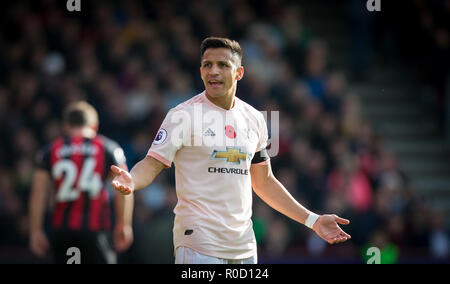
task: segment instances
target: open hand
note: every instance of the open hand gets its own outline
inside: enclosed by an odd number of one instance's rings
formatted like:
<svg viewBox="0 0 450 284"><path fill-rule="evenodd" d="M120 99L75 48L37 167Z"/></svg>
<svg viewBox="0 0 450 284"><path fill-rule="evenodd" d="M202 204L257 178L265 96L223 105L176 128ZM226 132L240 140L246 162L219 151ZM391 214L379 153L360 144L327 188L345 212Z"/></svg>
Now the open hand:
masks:
<svg viewBox="0 0 450 284"><path fill-rule="evenodd" d="M44 257L48 251L49 249L49 243L47 238L45 234L46 233L41 230L38 230L31 232L30 237L30 244L29 242L30 249L33 253L34 254L39 257Z"/></svg>
<svg viewBox="0 0 450 284"><path fill-rule="evenodd" d="M351 238L351 236L343 231L338 225L338 223L344 225L348 225L351 221L339 217L334 214L330 215L321 215L317 220L313 226L313 229L317 234L320 237L330 244L334 244L343 242Z"/></svg>
<svg viewBox="0 0 450 284"><path fill-rule="evenodd" d="M114 241L114 245L117 252L122 252L128 249L132 243L133 241L133 231L131 226L127 225L117 224L114 229L114 236L113 234Z"/></svg>
<svg viewBox="0 0 450 284"><path fill-rule="evenodd" d="M113 188L115 189L124 195L128 195L134 191L134 182L133 182L131 174L129 172L118 167L113 165L112 167L111 165L111 170L115 176L111 183Z"/></svg>

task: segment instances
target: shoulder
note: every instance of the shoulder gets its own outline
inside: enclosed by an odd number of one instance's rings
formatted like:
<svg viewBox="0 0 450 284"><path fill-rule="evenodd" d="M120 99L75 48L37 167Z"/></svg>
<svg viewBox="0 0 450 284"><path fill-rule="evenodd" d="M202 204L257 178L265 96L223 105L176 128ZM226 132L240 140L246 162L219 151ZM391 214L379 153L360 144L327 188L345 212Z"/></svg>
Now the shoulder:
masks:
<svg viewBox="0 0 450 284"><path fill-rule="evenodd" d="M117 142L112 139L100 134L93 139L97 139L102 141L103 146L106 153L107 157L112 157L112 158L115 162L116 166L118 164L124 164L126 160L124 152L121 146Z"/></svg>
<svg viewBox="0 0 450 284"><path fill-rule="evenodd" d="M193 108L195 104L202 103L204 102L203 93L203 92L179 104L173 108L169 110L169 114L170 112L181 111L191 111Z"/></svg>
<svg viewBox="0 0 450 284"><path fill-rule="evenodd" d="M59 148L66 143L67 143L68 137L66 136L62 136L60 137L55 139L49 143L40 148L39 152L44 155L48 155L53 151Z"/></svg>
<svg viewBox="0 0 450 284"><path fill-rule="evenodd" d="M50 156L51 151L55 142L53 142L45 145L39 149L35 155L35 160L38 161L42 161L46 159Z"/></svg>
<svg viewBox="0 0 450 284"><path fill-rule="evenodd" d="M49 168L49 164L50 158L52 154L53 153L64 144L64 137L60 137L45 145L39 149L36 153L34 158L36 163L38 167L47 169Z"/></svg>
<svg viewBox="0 0 450 284"><path fill-rule="evenodd" d="M181 119L189 118L191 121L194 116L195 111L198 104L203 104L204 100L203 93L201 93L197 95L188 100L183 102L172 108L168 111L165 117L165 124L170 124L175 121L179 121Z"/></svg>
<svg viewBox="0 0 450 284"><path fill-rule="evenodd" d="M122 154L123 150L119 143L110 138L100 134L99 134L94 138L91 140L97 145L103 145L101 146L107 154L108 155L115 155Z"/></svg>
<svg viewBox="0 0 450 284"><path fill-rule="evenodd" d="M101 142L104 146L107 149L111 149L120 148L120 147L119 143L112 139L108 137L101 134L98 134L93 140L101 141Z"/></svg>
<svg viewBox="0 0 450 284"><path fill-rule="evenodd" d="M246 102L236 97L236 103L238 103L240 108L246 113L253 118L259 122L265 121L265 118L262 112L263 111L258 110L254 107Z"/></svg>

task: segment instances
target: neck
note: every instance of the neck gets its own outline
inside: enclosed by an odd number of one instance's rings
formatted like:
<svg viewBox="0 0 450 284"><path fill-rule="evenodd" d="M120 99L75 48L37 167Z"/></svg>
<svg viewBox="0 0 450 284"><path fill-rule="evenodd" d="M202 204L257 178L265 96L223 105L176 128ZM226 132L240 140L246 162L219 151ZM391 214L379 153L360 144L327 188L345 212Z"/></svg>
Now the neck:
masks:
<svg viewBox="0 0 450 284"><path fill-rule="evenodd" d="M235 100L235 89L230 92L230 93L220 97L211 97L206 90L206 92L205 92L208 99L217 106L226 110L230 110L234 105Z"/></svg>
<svg viewBox="0 0 450 284"><path fill-rule="evenodd" d="M80 136L88 138L93 138L96 136L97 132L93 129L90 127L84 127L80 128L73 128L68 131L68 134L71 136Z"/></svg>

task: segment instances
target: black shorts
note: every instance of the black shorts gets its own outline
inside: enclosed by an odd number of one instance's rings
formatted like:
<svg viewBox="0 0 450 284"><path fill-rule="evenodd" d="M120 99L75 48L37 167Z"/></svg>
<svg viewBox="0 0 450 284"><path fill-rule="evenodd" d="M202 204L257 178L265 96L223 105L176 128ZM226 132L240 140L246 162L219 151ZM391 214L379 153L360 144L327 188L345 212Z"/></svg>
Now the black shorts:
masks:
<svg viewBox="0 0 450 284"><path fill-rule="evenodd" d="M112 236L111 232L100 232L78 231L63 231L59 230L52 233L52 245L55 263L62 264L72 263L89 264L113 264L117 263L117 255L112 246Z"/></svg>

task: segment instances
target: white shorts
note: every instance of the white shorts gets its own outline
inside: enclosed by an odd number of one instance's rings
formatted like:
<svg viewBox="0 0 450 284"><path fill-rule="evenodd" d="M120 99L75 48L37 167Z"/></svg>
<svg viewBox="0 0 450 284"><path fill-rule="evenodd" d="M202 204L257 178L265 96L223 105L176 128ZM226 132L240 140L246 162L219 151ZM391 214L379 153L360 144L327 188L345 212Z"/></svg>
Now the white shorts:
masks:
<svg viewBox="0 0 450 284"><path fill-rule="evenodd" d="M255 255L251 257L243 259L225 259L204 255L199 253L191 248L181 246L177 247L175 255L175 264L257 264L257 256Z"/></svg>

